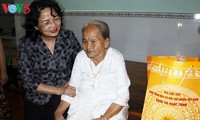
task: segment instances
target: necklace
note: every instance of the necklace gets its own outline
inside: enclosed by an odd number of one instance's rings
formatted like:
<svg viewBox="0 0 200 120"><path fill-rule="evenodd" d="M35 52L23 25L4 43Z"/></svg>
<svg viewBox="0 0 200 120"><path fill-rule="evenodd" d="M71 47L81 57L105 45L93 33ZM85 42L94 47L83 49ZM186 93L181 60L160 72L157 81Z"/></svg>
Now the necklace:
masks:
<svg viewBox="0 0 200 120"><path fill-rule="evenodd" d="M90 59L90 66L92 71L93 77L93 78L97 78L96 77L100 72L102 68L104 61L103 59L96 67L95 65Z"/></svg>

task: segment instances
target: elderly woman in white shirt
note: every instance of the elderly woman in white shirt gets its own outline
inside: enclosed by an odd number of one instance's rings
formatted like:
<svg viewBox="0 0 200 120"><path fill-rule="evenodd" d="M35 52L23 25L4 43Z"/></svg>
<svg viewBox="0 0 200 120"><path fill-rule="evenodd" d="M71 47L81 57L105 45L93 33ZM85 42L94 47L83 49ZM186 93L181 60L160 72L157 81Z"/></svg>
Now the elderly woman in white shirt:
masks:
<svg viewBox="0 0 200 120"><path fill-rule="evenodd" d="M105 22L97 20L93 20L86 24L82 29L82 46L83 50L77 54L73 68L71 77L69 85L76 88L76 97L62 95L60 104L55 112L55 120L64 120L62 115L65 110L69 107L67 120L128 120L128 110L129 92L130 80L127 74L126 68L123 56L119 51L113 48L109 47L110 42L109 27Z"/></svg>

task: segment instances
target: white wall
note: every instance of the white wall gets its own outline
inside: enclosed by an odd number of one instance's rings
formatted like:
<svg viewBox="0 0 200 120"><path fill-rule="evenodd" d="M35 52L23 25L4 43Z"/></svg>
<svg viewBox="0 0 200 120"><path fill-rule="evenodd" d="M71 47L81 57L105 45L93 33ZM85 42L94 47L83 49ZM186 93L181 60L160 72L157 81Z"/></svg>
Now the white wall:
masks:
<svg viewBox="0 0 200 120"><path fill-rule="evenodd" d="M65 9L66 13L68 11L122 11L141 12L161 12L180 13L199 13L200 11L200 6L199 8L200 2L199 0L58 0Z"/></svg>
<svg viewBox="0 0 200 120"><path fill-rule="evenodd" d="M107 22L110 27L111 41L111 46L121 51L124 56L126 60L142 62L146 62L146 57L149 55L183 55L196 57L200 57L200 35L198 31L200 24L192 19L155 18L141 17L121 17L99 16L70 16L66 15L64 20L65 28L73 30L79 41L81 42L82 37L81 33L81 29L83 25L91 20L97 19ZM16 38L17 40L24 35L24 31L21 25L23 20L22 16L15 16ZM178 23L182 23L182 27L178 27Z"/></svg>
<svg viewBox="0 0 200 120"><path fill-rule="evenodd" d="M91 20L97 19L102 20L108 23L110 27L111 37L111 46L117 49L122 52L126 60L142 62L146 62L146 57L149 55L183 55L196 57L200 57L200 35L198 31L200 24L192 19L181 19L159 18L153 18L131 17L107 17L99 16L101 17L91 16L65 16L65 27L74 31L76 36L81 43L81 29L83 25ZM178 27L178 23L182 23L182 27Z"/></svg>

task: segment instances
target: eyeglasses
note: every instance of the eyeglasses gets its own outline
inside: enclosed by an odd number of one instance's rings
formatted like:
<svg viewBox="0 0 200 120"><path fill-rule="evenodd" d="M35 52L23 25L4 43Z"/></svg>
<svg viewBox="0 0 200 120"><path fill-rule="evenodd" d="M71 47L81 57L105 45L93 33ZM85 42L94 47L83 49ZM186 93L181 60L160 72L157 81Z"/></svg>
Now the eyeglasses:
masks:
<svg viewBox="0 0 200 120"><path fill-rule="evenodd" d="M49 28L53 26L58 25L61 23L61 18L58 16L55 17L51 20L45 20L40 23L40 22L39 20L39 25L41 25L41 27L45 28Z"/></svg>

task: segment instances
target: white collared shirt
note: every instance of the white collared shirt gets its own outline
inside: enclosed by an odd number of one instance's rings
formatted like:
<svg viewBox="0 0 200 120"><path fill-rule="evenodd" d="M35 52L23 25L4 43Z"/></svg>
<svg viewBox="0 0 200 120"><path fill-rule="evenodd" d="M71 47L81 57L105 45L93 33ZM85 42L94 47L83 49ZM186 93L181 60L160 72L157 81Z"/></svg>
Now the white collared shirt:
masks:
<svg viewBox="0 0 200 120"><path fill-rule="evenodd" d="M130 81L128 76L127 73L124 59L121 53L115 49L113 48L109 48L103 61L96 66L91 63L92 61L87 56L83 50L77 54L73 68L71 77L70 81L70 85L76 87L77 95L73 98L70 97L65 95L62 95L61 99L71 104L70 109L75 109L79 107L83 104L87 104L88 105L86 106L94 107L99 110L98 106L105 107L107 108L102 108L102 112L108 108L111 103L116 103L123 106L128 106ZM95 71L95 67L97 67L96 74Z"/></svg>

